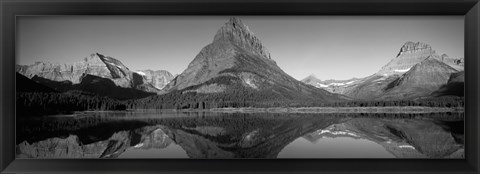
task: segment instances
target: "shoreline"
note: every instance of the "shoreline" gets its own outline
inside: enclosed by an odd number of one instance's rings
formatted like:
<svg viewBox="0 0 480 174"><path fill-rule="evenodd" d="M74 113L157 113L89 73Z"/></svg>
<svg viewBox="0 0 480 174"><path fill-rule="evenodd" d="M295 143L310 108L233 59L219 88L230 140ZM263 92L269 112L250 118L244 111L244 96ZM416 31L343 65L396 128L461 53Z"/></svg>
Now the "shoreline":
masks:
<svg viewBox="0 0 480 174"><path fill-rule="evenodd" d="M216 112L256 112L279 113L430 113L453 112L465 112L463 107L450 108L440 107L433 107L411 106L403 106L401 107L298 107L292 108L288 107L284 108L283 107L271 108L215 108L209 109L209 111Z"/></svg>

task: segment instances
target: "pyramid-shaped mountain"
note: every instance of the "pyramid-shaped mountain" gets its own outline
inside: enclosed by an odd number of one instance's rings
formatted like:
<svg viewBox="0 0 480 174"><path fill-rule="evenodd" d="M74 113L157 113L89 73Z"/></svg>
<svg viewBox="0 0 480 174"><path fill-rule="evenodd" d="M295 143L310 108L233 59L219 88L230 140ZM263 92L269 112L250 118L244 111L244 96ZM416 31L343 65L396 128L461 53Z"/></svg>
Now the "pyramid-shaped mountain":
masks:
<svg viewBox="0 0 480 174"><path fill-rule="evenodd" d="M182 93L193 92L205 94L222 93L226 96L232 95L235 93L243 93L244 95L238 96L242 100L255 100L255 102L260 102L254 97L260 97L260 99L267 101L296 100L300 101L313 100L319 102L337 101L342 100L340 95L330 93L324 90L316 88L298 81L284 72L271 57L269 51L264 47L260 41L240 19L236 18L231 18L228 22L223 25L217 32L212 43L204 47L200 52L182 73L175 78L163 89L165 93L182 91Z"/></svg>
<svg viewBox="0 0 480 174"><path fill-rule="evenodd" d="M312 85L312 86L316 86L317 83L321 82L321 80L317 78L314 74L312 74L308 76L301 80L301 82Z"/></svg>
<svg viewBox="0 0 480 174"><path fill-rule="evenodd" d="M412 98L426 96L430 95L430 94L446 84L447 84L450 78L453 73L457 73L458 71L446 64L432 57L429 57L420 63L415 65L409 71L404 74L399 78L392 82L384 89L386 92L381 98L385 99Z"/></svg>

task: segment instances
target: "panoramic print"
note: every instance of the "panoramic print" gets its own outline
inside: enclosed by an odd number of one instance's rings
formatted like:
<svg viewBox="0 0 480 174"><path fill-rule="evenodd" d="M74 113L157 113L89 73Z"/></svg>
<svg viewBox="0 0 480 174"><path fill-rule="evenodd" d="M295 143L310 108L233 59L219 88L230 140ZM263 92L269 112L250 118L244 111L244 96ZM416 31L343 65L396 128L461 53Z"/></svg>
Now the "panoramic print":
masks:
<svg viewBox="0 0 480 174"><path fill-rule="evenodd" d="M436 159L447 158L464 159L464 146L464 17L440 16L166 16L18 16L16 24L16 158L50 159L55 158L191 158L210 159L259 158L417 158Z"/></svg>

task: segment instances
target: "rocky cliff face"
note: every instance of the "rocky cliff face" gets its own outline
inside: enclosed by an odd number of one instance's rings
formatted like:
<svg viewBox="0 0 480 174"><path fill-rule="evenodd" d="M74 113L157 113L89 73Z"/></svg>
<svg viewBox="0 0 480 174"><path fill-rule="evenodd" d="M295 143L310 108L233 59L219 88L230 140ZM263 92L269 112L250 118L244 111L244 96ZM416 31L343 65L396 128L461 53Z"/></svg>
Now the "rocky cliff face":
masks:
<svg viewBox="0 0 480 174"><path fill-rule="evenodd" d="M324 90L320 90L304 84L296 80L281 70L271 58L269 53L259 40L238 18L231 18L228 22L223 25L218 31L212 43L203 48L200 52L182 73L175 78L163 89L165 93L188 88L190 92L209 93L216 93L229 91L233 84L237 84L243 88L254 90L259 92L266 91L272 92L285 98L296 98L308 97L326 101L329 100L339 100L339 96L330 93Z"/></svg>
<svg viewBox="0 0 480 174"><path fill-rule="evenodd" d="M73 84L81 84L83 79L88 75L110 80L117 86L123 88L129 88L141 90L141 91L155 93L160 91L156 88L140 75L130 70L120 61L114 58L95 53L85 58L81 61L70 64L62 64L39 62L32 65L17 65L15 70L19 73L29 78L39 77L45 79L57 82L63 82L67 81Z"/></svg>
<svg viewBox="0 0 480 174"><path fill-rule="evenodd" d="M463 58L459 59L450 58L445 53L441 56L437 54L435 50L429 45L425 43L419 42L413 42L409 41L404 44L401 48L399 52L396 57L383 67L381 69L377 74L379 75L383 75L402 74L408 71L412 67L417 64L430 57L434 58L458 70L463 70Z"/></svg>
<svg viewBox="0 0 480 174"><path fill-rule="evenodd" d="M440 56L441 57L436 59L440 60L446 64L459 71L463 71L464 69L464 58L452 58L447 55L447 54L443 54Z"/></svg>
<svg viewBox="0 0 480 174"><path fill-rule="evenodd" d="M221 71L233 68L240 60L236 60L239 54L246 54L252 57L265 59L260 61L266 61L271 63L274 61L270 59L270 54L260 42L258 38L237 18L231 18L228 22L223 25L217 32L212 43L203 48L200 52L188 66L186 70L176 77L171 83L166 86L166 90L180 90L190 86L197 85L218 76Z"/></svg>
<svg viewBox="0 0 480 174"><path fill-rule="evenodd" d="M254 34L254 33L249 30L248 26L244 25L240 19L236 18L231 18L228 22L218 30L214 38L214 42L231 42L247 51L248 52L256 54L263 58L271 59L270 54L266 48L262 44L258 38Z"/></svg>
<svg viewBox="0 0 480 174"><path fill-rule="evenodd" d="M377 74L383 75L400 74L407 72L411 67L427 58L427 57L432 56L436 54L435 50L433 50L431 46L427 44L419 42L406 42L401 48L399 52L396 57L383 67L381 69Z"/></svg>
<svg viewBox="0 0 480 174"><path fill-rule="evenodd" d="M104 78L116 79L120 79L124 78L126 79L131 78L129 72L128 68L124 66L121 62L113 58L104 56L100 54L96 53L85 58L81 61L70 64L62 64L50 63L38 62L32 65L17 66L17 72L18 72L30 78L36 75L37 76L56 81L65 81L67 80L73 83L80 83L81 78L84 74L88 74L93 75ZM119 83L122 81L118 80L118 86L122 86L126 87L131 84Z"/></svg>
<svg viewBox="0 0 480 174"><path fill-rule="evenodd" d="M136 71L136 73L141 75L145 78L146 82L151 84L158 89L161 89L165 87L174 77L170 72L163 70L155 70L157 71L151 70L140 70Z"/></svg>

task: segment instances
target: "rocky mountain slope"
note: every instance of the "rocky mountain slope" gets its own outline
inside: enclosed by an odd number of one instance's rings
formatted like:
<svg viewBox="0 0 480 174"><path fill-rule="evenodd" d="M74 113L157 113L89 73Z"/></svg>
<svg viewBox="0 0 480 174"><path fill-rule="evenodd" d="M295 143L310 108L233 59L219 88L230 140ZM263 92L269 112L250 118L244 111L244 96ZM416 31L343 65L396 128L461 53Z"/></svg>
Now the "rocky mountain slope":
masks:
<svg viewBox="0 0 480 174"><path fill-rule="evenodd" d="M427 96L441 87L447 83L452 73L459 72L448 65L434 58L428 58L413 66L410 70L394 81L389 84L384 90L386 93L380 99L392 99L405 98L409 99L418 97Z"/></svg>
<svg viewBox="0 0 480 174"><path fill-rule="evenodd" d="M139 73L132 71L117 59L96 53L85 58L81 61L71 64L61 64L38 62L32 65L17 65L15 70L19 73L41 84L63 92L70 90L82 90L87 89L86 91L105 96L122 99L126 99L143 97L159 92L159 87L168 80L172 76L167 72L159 71L157 72ZM126 98L120 91L127 91L130 95Z"/></svg>
<svg viewBox="0 0 480 174"><path fill-rule="evenodd" d="M440 56L433 50L431 46L427 44L419 42L406 42L401 48L397 56L384 66L376 73L367 77L348 81L349 84L344 83L341 85L324 85L319 81L307 80L312 78L306 78L305 83L326 89L332 92L343 94L354 99L361 100L395 100L412 99L419 97L431 96L432 93L447 84L449 78L452 73L456 73L463 70L463 58L459 59L451 58L444 54ZM445 93L436 93L439 94L447 94ZM455 87L450 85L450 88ZM456 89L449 89L450 91Z"/></svg>
<svg viewBox="0 0 480 174"><path fill-rule="evenodd" d="M459 59L450 58L445 53L441 56L437 54L435 50L429 45L421 42L413 42L409 41L404 44L401 48L397 56L384 66L381 69L377 74L379 75L383 75L402 74L406 72L415 65L430 57L438 60L454 68L459 71L463 70L463 58Z"/></svg>
<svg viewBox="0 0 480 174"><path fill-rule="evenodd" d="M432 96L437 96L435 97L442 96L451 95L455 96L459 96L463 97L464 96L464 92L465 80L464 82L465 77L465 73L464 71L460 71L462 72L452 73L447 83L441 87L436 91L432 93Z"/></svg>
<svg viewBox="0 0 480 174"><path fill-rule="evenodd" d="M280 100L297 100L312 99L325 102L341 100L342 96L336 94L332 94L324 90L315 88L298 81L287 74L277 66L275 61L271 58L270 54L260 41L240 19L236 18L231 18L228 22L223 25L217 32L212 43L204 47L200 52L182 73L176 77L163 89L164 93L176 91L191 92L206 94L215 94L222 93L226 95L233 92L245 91L252 95L263 93ZM247 95L241 96L247 100Z"/></svg>
<svg viewBox="0 0 480 174"><path fill-rule="evenodd" d="M362 79L357 78L353 78L345 80L337 80L333 79L325 80L323 81L317 78L313 75L311 75L301 80L301 82L314 86L318 88L324 89L330 92L342 94L345 89L352 86L362 82Z"/></svg>
<svg viewBox="0 0 480 174"><path fill-rule="evenodd" d="M167 85L174 77L170 72L163 70L155 70L157 71L151 70L139 70L135 72L141 75L145 78L146 82L152 84L155 88L160 89L161 89Z"/></svg>
<svg viewBox="0 0 480 174"><path fill-rule="evenodd" d="M442 86L447 84L450 74L459 72L446 64L434 58L429 58L415 65L408 71L402 74L396 74L388 76L382 76L376 75L368 77L364 82L346 90L345 95L358 99L371 100L397 100L414 99L416 98L430 96L430 94L437 90Z"/></svg>

